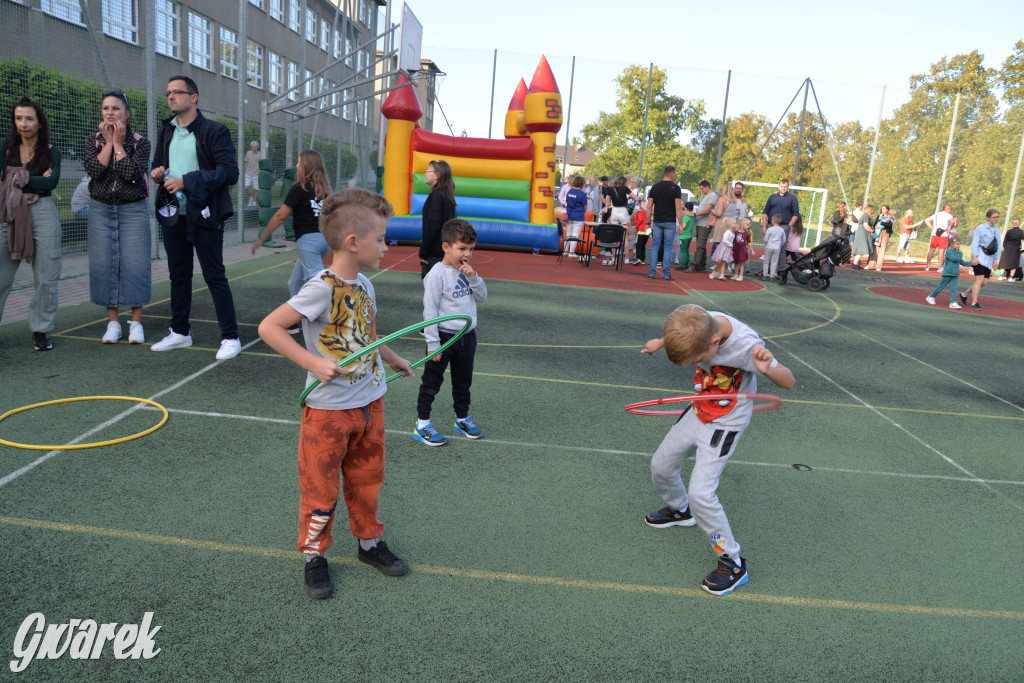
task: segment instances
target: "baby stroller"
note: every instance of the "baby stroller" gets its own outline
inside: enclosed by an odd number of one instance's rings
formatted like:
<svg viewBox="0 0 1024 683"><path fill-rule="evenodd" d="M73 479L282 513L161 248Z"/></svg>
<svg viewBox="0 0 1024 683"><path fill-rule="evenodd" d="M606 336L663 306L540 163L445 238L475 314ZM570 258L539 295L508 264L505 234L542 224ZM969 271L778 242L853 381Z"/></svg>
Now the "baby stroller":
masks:
<svg viewBox="0 0 1024 683"><path fill-rule="evenodd" d="M780 274L780 285L786 284L788 275L792 277L796 282L807 286L810 291L815 292L827 290L830 285L830 279L834 276L837 266L850 260L851 254L851 249L846 239L839 236L832 236L816 246L783 269Z"/></svg>

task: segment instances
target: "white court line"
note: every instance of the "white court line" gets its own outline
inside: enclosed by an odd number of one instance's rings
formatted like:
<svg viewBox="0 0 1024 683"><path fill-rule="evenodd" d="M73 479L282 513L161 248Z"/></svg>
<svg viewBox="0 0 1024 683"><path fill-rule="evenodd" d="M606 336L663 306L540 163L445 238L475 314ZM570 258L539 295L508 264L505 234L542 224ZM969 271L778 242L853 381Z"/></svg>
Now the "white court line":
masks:
<svg viewBox="0 0 1024 683"><path fill-rule="evenodd" d="M69 441L66 445L74 445L80 443L94 434L118 422L133 413L143 408L144 404L137 404L112 418ZM0 488L24 474L64 451L57 449L48 452L34 461L5 476L0 479ZM149 400L153 400L179 388L217 366L224 361L216 361L168 388L150 397ZM377 271L367 278L372 280L379 275L387 272L412 256L411 254L387 268ZM244 351L262 340L258 337L241 348Z"/></svg>
<svg viewBox="0 0 1024 683"><path fill-rule="evenodd" d="M79 443L105 428L118 422L133 413L143 408L144 404L139 403L110 419L69 441L66 445L73 445ZM0 488L29 471L42 464L51 458L66 451L56 449L48 452L39 458L0 479ZM149 400L154 400L179 388L225 362L218 360L167 388L149 397ZM243 351L262 340L258 337L241 348Z"/></svg>
<svg viewBox="0 0 1024 683"><path fill-rule="evenodd" d="M898 348L893 347L862 332L838 322L833 322L832 324L865 338L872 342L940 373L951 379L967 386L985 395L1020 411L1024 412L1024 407L995 395L961 378L955 376L945 370L909 354ZM800 308L812 315L817 316L827 321L829 318L808 308L793 300L787 299L774 292L769 290L769 294Z"/></svg>
<svg viewBox="0 0 1024 683"><path fill-rule="evenodd" d="M1001 484L1024 487L1024 481L1004 480L986 480L975 477L959 477L944 475L921 474L813 466L811 470L850 474L869 475L975 483ZM568 451L613 455L625 455L649 458L653 453L564 445L557 445L545 443L504 441L487 438L476 442L481 444ZM170 413L206 417L234 419L267 423L299 426L302 421L267 417L167 408ZM752 466L792 468L793 464L734 460L729 463ZM405 430L385 429L386 434L407 436L411 433ZM156 407L140 404L139 409L157 411Z"/></svg>
<svg viewBox="0 0 1024 683"><path fill-rule="evenodd" d="M1000 496L1013 507L1019 510L1024 510L1024 508L1000 493L985 480L978 477L951 458L884 414L872 405L853 393L837 381L828 376L799 357L782 342L778 338L770 341L785 349L793 358L823 379L837 388L927 449L938 455L945 461L966 475L968 481L981 484L995 494ZM715 304L714 300L702 292L694 290L698 294L714 305L716 309L723 310ZM778 298L813 313L810 309L777 295L772 294ZM861 335L887 348L891 348L865 335ZM912 360L919 360L902 352L901 354ZM1009 405L1018 407L1002 399L998 399ZM951 378L956 379L948 373L942 372ZM933 367L922 361L918 361L929 367ZM840 325L845 329L850 329L844 325ZM983 393L990 394L979 389ZM962 383L973 386L966 382Z"/></svg>

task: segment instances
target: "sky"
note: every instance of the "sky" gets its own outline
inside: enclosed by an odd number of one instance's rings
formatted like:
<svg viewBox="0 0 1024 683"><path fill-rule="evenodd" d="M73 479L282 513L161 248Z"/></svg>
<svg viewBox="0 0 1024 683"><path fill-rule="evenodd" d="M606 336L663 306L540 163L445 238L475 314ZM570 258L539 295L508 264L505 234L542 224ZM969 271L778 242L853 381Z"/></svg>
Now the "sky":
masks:
<svg viewBox="0 0 1024 683"><path fill-rule="evenodd" d="M481 137L503 137L504 114L520 76L529 84L541 54L546 55L559 86L568 123L557 136L560 144L598 117L600 111L615 112L615 78L628 64L655 65L667 71L669 94L704 100L707 118L722 118L728 73L730 69L728 116L752 110L777 122L807 76L812 80L822 112L831 121L857 120L873 128L881 107L884 117L909 100L910 75L924 73L941 58L980 50L986 66L998 69L1024 35L1024 0L887 0L864 0L854 3L823 0L803 3L739 0L720 5L658 0L636 2L535 0L501 3L460 0L409 0L409 6L423 27L421 56L433 60L445 75L440 81L434 131ZM400 4L394 3L392 21L402 14ZM790 110L801 110L802 90ZM492 77L494 81L493 118L490 114ZM816 112L813 94L807 110Z"/></svg>

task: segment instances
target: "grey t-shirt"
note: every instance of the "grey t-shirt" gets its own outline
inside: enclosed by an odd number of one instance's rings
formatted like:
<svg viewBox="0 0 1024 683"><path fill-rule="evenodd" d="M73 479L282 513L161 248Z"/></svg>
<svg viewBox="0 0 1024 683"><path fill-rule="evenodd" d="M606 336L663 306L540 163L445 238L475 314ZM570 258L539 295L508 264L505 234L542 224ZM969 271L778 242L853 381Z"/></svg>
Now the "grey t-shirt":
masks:
<svg viewBox="0 0 1024 683"><path fill-rule="evenodd" d="M755 393L757 389L756 369L752 357L753 346L765 344L753 329L732 317L718 311L709 311L710 316L726 318L732 324L732 332L709 363L698 363L698 377L695 381L695 393L708 393L707 387L711 385L724 389L726 393ZM717 427L733 429L744 429L751 421L753 401L732 401L723 407L713 400L694 401L694 407L700 417L702 412L713 419L701 419L706 424L712 423ZM704 375L704 386L697 385L701 370ZM772 367L778 364L773 359Z"/></svg>
<svg viewBox="0 0 1024 683"><path fill-rule="evenodd" d="M702 211L709 205L713 208L717 202L718 194L712 191L703 196L695 211L698 214L695 218L696 226L701 227L708 227L709 223L708 223L711 213L710 211L700 216L699 212Z"/></svg>
<svg viewBox="0 0 1024 683"><path fill-rule="evenodd" d="M347 281L329 270L323 270L305 283L299 292L286 302L303 316L303 333L307 350L316 355L338 361L376 341L376 306L374 289L369 280L361 274L353 281ZM347 372L329 383L321 383L306 397L306 405L312 408L328 410L341 410L364 407L386 393L385 368L376 350L347 365ZM306 387L316 378L308 372Z"/></svg>

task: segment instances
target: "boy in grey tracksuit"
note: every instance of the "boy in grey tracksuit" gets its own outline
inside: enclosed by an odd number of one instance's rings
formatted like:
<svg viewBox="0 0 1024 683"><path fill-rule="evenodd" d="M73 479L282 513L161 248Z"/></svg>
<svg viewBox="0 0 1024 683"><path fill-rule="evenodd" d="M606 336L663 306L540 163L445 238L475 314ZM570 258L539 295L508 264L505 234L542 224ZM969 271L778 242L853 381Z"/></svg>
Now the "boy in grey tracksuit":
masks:
<svg viewBox="0 0 1024 683"><path fill-rule="evenodd" d="M472 439L481 438L482 434L469 415L470 393L476 344L477 303L485 301L487 296L486 284L469 263L477 238L476 231L468 221L452 218L442 226L441 236L444 258L433 266L424 279L424 320L457 313L469 314L472 319L469 331L443 353L436 355L424 365L417 405L417 421L413 433L414 439L430 446L443 446L448 440L434 428L430 419L432 403L443 382L445 369L450 365L451 373L453 404L455 412L454 431ZM464 325L463 321L455 320L424 328L428 354L435 352L442 344L452 338Z"/></svg>
<svg viewBox="0 0 1024 683"><path fill-rule="evenodd" d="M672 362L678 365L690 363L696 366L694 394L712 397L708 400L693 400L670 430L653 456L651 464L652 482L667 506L647 515L644 522L655 528L698 525L708 537L718 558L718 567L703 580L702 588L713 595L726 595L748 580L747 566L716 493L722 472L744 430L749 424L753 410L752 402L731 397L757 391L757 373L781 387L791 390L796 382L790 370L778 363L754 330L731 316L690 304L681 306L670 314L664 326L664 337L647 341L642 353L652 354L663 347ZM695 458L688 491L680 475L681 466L688 457Z"/></svg>

